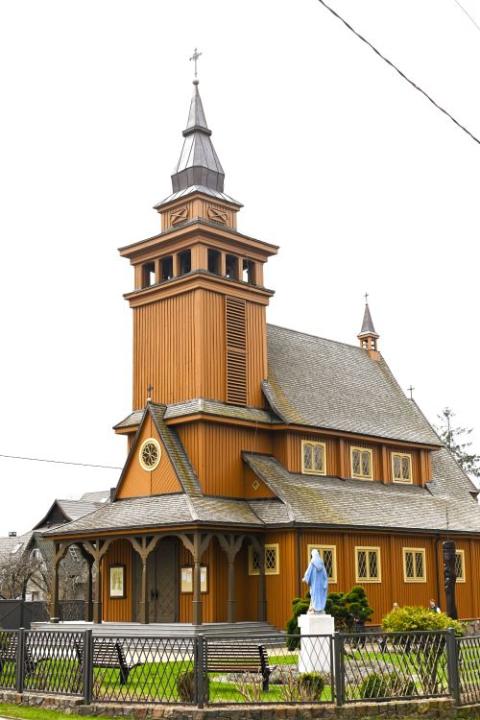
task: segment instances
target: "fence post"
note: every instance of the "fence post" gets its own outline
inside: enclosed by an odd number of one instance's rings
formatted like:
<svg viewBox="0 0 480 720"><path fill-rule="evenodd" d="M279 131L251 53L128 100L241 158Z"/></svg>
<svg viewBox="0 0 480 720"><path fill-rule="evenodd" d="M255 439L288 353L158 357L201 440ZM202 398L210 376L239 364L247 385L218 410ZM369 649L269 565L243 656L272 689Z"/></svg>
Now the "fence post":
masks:
<svg viewBox="0 0 480 720"><path fill-rule="evenodd" d="M338 632L336 632L333 638L334 662L335 695L335 701L337 706L340 706L344 704L345 697L344 688L344 637Z"/></svg>
<svg viewBox="0 0 480 720"><path fill-rule="evenodd" d="M18 630L17 646L16 669L16 689L17 693L23 693L24 689L25 669L25 631L23 627Z"/></svg>
<svg viewBox="0 0 480 720"><path fill-rule="evenodd" d="M452 628L446 631L447 666L448 668L448 677L449 693L453 698L456 705L460 705L460 687L459 664L458 641Z"/></svg>
<svg viewBox="0 0 480 720"><path fill-rule="evenodd" d="M194 670L195 684L195 703L199 708L203 708L205 700L205 688L204 677L205 655L206 651L205 644L205 640L203 635L195 636Z"/></svg>
<svg viewBox="0 0 480 720"><path fill-rule="evenodd" d="M83 644L83 672L84 698L85 704L89 705L92 703L93 687L93 637L91 629L87 629L84 633Z"/></svg>

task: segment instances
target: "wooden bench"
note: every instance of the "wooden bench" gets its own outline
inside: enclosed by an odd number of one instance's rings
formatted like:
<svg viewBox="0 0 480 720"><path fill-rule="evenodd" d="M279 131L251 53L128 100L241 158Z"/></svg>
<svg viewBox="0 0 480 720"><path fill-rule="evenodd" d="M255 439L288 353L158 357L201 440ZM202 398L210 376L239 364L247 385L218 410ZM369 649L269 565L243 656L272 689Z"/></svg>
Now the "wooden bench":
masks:
<svg viewBox="0 0 480 720"><path fill-rule="evenodd" d="M237 642L232 642L226 641L210 642L205 646L204 667L204 672L250 673L262 675L262 688L265 692L269 690L269 679L274 667L270 667L267 650L264 645L260 644Z"/></svg>
<svg viewBox="0 0 480 720"><path fill-rule="evenodd" d="M123 685L127 683L129 675L132 669L143 664L142 662L131 664L127 662L122 645L119 641L97 642L94 641L93 648L93 666L108 669L118 669L120 673L120 684ZM83 644L75 641L75 646L78 660L81 667L83 668Z"/></svg>
<svg viewBox="0 0 480 720"><path fill-rule="evenodd" d="M16 664L18 656L18 633L10 633L6 636L0 633L0 674L1 674L6 663L11 662ZM29 649L25 649L25 673L27 676L33 674L36 664L41 661L40 659L34 660L28 650Z"/></svg>

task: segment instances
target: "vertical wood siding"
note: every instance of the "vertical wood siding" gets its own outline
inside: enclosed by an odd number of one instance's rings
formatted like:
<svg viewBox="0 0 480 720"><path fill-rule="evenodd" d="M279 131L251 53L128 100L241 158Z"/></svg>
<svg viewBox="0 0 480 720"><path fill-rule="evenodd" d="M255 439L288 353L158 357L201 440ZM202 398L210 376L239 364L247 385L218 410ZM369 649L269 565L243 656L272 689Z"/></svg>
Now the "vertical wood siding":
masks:
<svg viewBox="0 0 480 720"><path fill-rule="evenodd" d="M244 497L244 476L245 468L241 455L242 451L248 451L266 453L272 453L272 444L271 435L267 431L225 426L215 423L196 422L177 426L178 432L193 465L198 475L203 492L207 494L235 497Z"/></svg>
<svg viewBox="0 0 480 720"><path fill-rule="evenodd" d="M242 397L230 397L230 401L262 407L261 381L266 377L266 333L265 308L260 305L235 299L209 290L199 289L153 302L147 305L134 308L133 406L138 409L144 407L147 395L147 388L150 383L154 387L152 395L154 401L168 404L201 397L227 402L227 340L225 303L241 303L244 309L243 332L243 349L236 347L230 348L230 355L237 353L231 364L235 377L234 386L239 387L238 382L243 382ZM235 359L240 351L243 359L240 367ZM241 377L237 377L239 366L241 370Z"/></svg>
<svg viewBox="0 0 480 720"><path fill-rule="evenodd" d="M103 613L103 620L111 622L130 622L133 618L133 583L132 579L133 557L133 548L128 540L117 540L112 543L103 560L103 586L102 591ZM126 565L126 597L123 599L118 599L110 598L109 587L109 568L113 565L120 565Z"/></svg>
<svg viewBox="0 0 480 720"><path fill-rule="evenodd" d="M135 497L164 494L175 492L181 492L181 487L172 464L152 421L151 417L147 417L134 454L118 492L119 499ZM154 437L161 445L161 458L158 467L152 472L143 469L138 460L138 453L144 440Z"/></svg>

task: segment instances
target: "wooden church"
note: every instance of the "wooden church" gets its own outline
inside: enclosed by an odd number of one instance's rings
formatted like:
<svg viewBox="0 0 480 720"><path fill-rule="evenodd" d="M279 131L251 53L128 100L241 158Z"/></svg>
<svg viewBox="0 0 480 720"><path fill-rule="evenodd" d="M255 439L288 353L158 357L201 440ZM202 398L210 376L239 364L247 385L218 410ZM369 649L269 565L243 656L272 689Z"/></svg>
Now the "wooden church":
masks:
<svg viewBox="0 0 480 720"><path fill-rule="evenodd" d="M182 149L172 180L173 193L155 207L161 218L161 233L119 249L134 268L134 290L125 295L133 311L133 412L114 428L128 439L129 453L111 501L90 514L48 533L55 540L57 569L71 544L80 545L97 569L94 595L86 608L94 622L182 623L264 621L283 629L290 614L292 598L306 592L301 580L312 548L318 548L326 564L332 590L347 591L357 583L365 587L377 624L394 603L427 605L432 597L444 606L441 543L446 539L456 540L457 602L461 618L480 617L480 516L476 489L452 458L412 399L406 398L381 355L368 304L357 345L350 345L267 324L266 311L273 292L264 285L264 265L279 248L237 231L237 215L242 205L224 192L224 170L214 149L196 79ZM52 613L56 615L57 594L54 590Z"/></svg>

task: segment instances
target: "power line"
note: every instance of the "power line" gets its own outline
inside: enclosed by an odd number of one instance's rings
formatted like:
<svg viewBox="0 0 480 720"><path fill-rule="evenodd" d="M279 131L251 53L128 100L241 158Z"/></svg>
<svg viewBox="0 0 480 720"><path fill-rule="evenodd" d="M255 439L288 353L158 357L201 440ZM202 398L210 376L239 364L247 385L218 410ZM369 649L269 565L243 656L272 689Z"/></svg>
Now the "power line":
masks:
<svg viewBox="0 0 480 720"><path fill-rule="evenodd" d="M467 10L459 1L460 0L453 0L469 19L476 28L480 31L480 26L476 21L474 18Z"/></svg>
<svg viewBox="0 0 480 720"><path fill-rule="evenodd" d="M328 11L338 19L355 35L363 42L367 45L387 64L392 68L407 82L420 93L441 112L449 118L453 123L467 134L473 140L480 145L480 139L471 132L444 108L440 105L425 91L406 75L391 61L380 52L377 48L358 32L338 13L323 0L318 0Z"/></svg>
<svg viewBox="0 0 480 720"><path fill-rule="evenodd" d="M66 461L53 459L49 459L29 457L19 456L4 454L0 454L0 458L4 458L24 461L39 462L45 463L66 465L84 467L118 470L123 469L118 466L113 466L98 464L86 463L71 461Z"/></svg>

